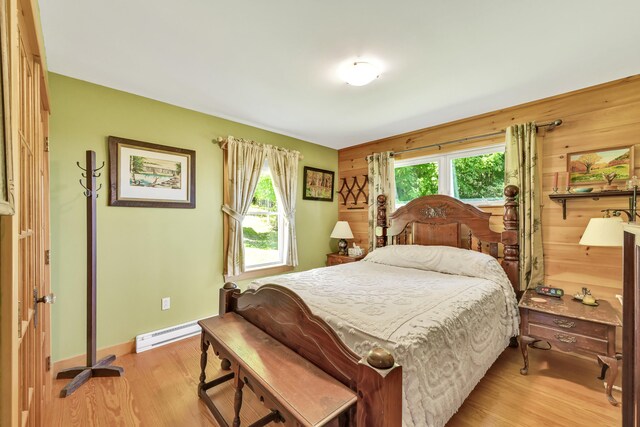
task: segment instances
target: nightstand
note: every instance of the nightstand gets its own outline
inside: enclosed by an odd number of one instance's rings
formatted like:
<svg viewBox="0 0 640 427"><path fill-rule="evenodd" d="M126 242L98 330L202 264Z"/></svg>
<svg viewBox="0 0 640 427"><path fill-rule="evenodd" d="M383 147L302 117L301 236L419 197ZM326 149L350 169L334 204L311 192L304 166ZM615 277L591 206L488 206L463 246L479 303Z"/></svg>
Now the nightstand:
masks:
<svg viewBox="0 0 640 427"><path fill-rule="evenodd" d="M532 290L528 290L524 294L519 304L521 319L521 330L520 343L524 361L524 366L520 371L522 375L528 374L528 346L536 342L544 341L564 351L596 356L600 364L606 365L610 370L610 375L606 390L606 396L613 405L618 404L610 393L617 375L618 365L615 351L616 327L622 326L621 322L612 306L606 300L598 300L599 306L588 306L567 296L560 298L541 295Z"/></svg>
<svg viewBox="0 0 640 427"><path fill-rule="evenodd" d="M331 253L327 255L327 261L325 265L330 266L348 263L352 262L356 262L364 258L366 256L364 255L354 257L346 255L341 255L338 253Z"/></svg>

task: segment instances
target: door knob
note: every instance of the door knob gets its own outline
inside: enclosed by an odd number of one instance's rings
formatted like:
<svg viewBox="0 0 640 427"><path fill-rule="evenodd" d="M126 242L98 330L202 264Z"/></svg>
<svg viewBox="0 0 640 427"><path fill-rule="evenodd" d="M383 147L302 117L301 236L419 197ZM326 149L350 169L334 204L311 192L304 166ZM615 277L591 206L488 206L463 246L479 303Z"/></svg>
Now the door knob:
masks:
<svg viewBox="0 0 640 427"><path fill-rule="evenodd" d="M39 303L51 304L55 303L57 297L56 296L54 293L49 293L51 294L45 295L37 299L36 302Z"/></svg>

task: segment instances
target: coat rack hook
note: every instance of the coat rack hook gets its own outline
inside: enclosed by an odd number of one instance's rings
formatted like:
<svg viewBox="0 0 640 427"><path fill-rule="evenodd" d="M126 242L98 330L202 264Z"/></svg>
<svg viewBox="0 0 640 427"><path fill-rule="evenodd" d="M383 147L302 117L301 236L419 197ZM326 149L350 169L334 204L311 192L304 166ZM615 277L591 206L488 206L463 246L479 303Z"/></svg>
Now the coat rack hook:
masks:
<svg viewBox="0 0 640 427"><path fill-rule="evenodd" d="M100 183L99 186L95 191L98 192L102 187L102 183Z"/></svg>
<svg viewBox="0 0 640 427"><path fill-rule="evenodd" d="M101 166L93 170L94 173L100 170L105 166L105 162L103 161Z"/></svg>
<svg viewBox="0 0 640 427"><path fill-rule="evenodd" d="M80 167L80 163L78 162L76 162L76 165L82 170L86 172L87 170L81 166Z"/></svg>
<svg viewBox="0 0 640 427"><path fill-rule="evenodd" d="M92 175L95 178L97 178L101 176L101 173L97 173L94 171Z"/></svg>

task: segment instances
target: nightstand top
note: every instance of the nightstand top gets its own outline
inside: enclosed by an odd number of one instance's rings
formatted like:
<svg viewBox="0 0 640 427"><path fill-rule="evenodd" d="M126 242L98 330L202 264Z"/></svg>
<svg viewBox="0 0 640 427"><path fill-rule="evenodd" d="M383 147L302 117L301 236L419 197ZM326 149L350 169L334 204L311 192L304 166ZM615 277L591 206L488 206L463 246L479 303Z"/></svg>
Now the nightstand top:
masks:
<svg viewBox="0 0 640 427"><path fill-rule="evenodd" d="M599 306L591 306L583 304L579 301L572 299L570 295L566 295L560 298L556 297L551 297L537 294L534 290L529 290L524 293L519 303L519 307L541 312L599 323L616 326L623 326L615 311L608 301L604 300L598 300ZM531 300L531 298L539 298L545 302Z"/></svg>
<svg viewBox="0 0 640 427"><path fill-rule="evenodd" d="M328 257L331 256L335 257L344 258L355 260L360 260L362 259L367 255L365 254L358 256L356 256L342 255L336 252L337 253L333 253L327 254Z"/></svg>

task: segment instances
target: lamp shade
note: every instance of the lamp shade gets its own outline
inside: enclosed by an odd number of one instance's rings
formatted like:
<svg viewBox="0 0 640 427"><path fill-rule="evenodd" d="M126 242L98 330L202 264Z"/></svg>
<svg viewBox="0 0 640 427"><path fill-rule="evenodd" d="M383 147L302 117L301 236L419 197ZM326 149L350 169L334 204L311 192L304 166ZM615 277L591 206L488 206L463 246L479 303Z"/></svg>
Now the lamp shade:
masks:
<svg viewBox="0 0 640 427"><path fill-rule="evenodd" d="M623 243L623 220L619 217L612 217L608 218L592 218L588 224L579 243L580 245L593 246L622 247Z"/></svg>
<svg viewBox="0 0 640 427"><path fill-rule="evenodd" d="M335 226L330 236L331 238L346 239L352 239L353 235L349 225L347 221L338 221Z"/></svg>

